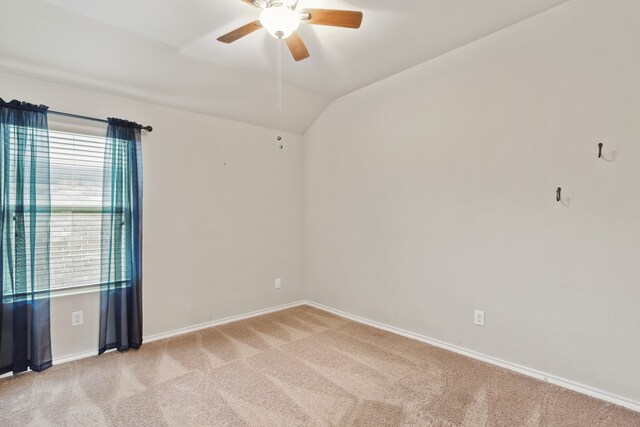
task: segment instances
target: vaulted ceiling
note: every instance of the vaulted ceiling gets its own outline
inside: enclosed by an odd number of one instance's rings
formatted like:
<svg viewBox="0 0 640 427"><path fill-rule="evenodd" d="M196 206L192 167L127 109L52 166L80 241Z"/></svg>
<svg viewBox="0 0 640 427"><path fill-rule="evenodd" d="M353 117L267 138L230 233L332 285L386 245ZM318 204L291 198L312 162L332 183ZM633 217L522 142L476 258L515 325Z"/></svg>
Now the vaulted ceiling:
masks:
<svg viewBox="0 0 640 427"><path fill-rule="evenodd" d="M258 31L230 45L217 42L217 37L257 18L260 11L239 0L0 0L4 17L0 32L0 69L118 94L189 110L273 128L280 126L276 105L277 41L264 31ZM300 8L331 8L364 11L363 25L360 30L304 25L299 30L311 54L310 59L295 63L285 47L283 51L284 103L283 129L302 134L332 100L360 88L440 55L563 3L568 0L300 0Z"/></svg>

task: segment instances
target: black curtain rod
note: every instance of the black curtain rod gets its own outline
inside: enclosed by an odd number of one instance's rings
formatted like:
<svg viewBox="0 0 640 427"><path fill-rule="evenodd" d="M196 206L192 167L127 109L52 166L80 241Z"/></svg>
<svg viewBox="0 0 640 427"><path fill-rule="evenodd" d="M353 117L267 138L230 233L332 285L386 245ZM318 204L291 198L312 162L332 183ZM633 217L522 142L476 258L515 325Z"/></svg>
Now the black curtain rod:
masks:
<svg viewBox="0 0 640 427"><path fill-rule="evenodd" d="M91 117L74 114L55 111L48 110L48 114L52 114L61 116L68 117L85 120L104 123L109 123L108 120ZM141 130L144 130L148 132L152 132L153 130L152 126L147 126L139 125Z"/></svg>

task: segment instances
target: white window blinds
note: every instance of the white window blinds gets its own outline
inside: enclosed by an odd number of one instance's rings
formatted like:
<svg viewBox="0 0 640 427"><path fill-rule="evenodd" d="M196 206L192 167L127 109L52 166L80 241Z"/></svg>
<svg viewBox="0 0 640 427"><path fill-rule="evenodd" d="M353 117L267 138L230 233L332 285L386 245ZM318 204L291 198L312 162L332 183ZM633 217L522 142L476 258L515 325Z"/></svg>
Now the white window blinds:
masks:
<svg viewBox="0 0 640 427"><path fill-rule="evenodd" d="M66 288L100 284L100 267L103 173L105 138L78 134L50 131L50 189L51 193L50 284L52 290Z"/></svg>

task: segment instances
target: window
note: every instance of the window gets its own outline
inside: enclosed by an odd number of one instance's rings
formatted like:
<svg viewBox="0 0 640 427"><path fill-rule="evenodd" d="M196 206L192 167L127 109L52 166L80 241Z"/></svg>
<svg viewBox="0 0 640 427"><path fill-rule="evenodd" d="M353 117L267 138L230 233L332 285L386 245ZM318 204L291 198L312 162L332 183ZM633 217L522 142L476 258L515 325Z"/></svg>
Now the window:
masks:
<svg viewBox="0 0 640 427"><path fill-rule="evenodd" d="M105 145L105 137L49 130L49 176L41 175L37 179L50 183L51 209L50 223L38 222L36 227L49 227L50 234L48 243L44 233L36 233L38 239L34 245L36 253L44 250L49 244L49 271L39 267L32 271L37 275L48 275L48 280L43 278L35 283L48 283L52 291L66 289L82 288L101 284L101 257L103 220L108 227L113 223L121 225L121 240L126 237L125 221L122 208L116 210L113 216L106 215L102 206ZM14 220L5 222L12 228L4 230L12 236L16 236L16 227L28 224L29 210L23 213L25 221L16 221L16 207L12 200L12 210L8 213ZM46 157L29 158L29 152L24 152L26 168L30 168L42 161L46 161ZM3 274L10 276L17 266L16 259L7 258ZM16 198L16 174L12 173L8 192L10 199ZM12 280L3 280L5 296L15 292ZM27 283L31 283L30 276L32 272L27 256L25 268ZM14 133L13 140L17 140L19 132L25 132L24 128L12 127L9 131ZM126 272L126 257L122 256L122 265L113 267ZM14 155L18 156L19 145L15 144L10 148ZM24 194L26 206L29 206L29 192ZM26 239L30 238L29 226L24 233ZM18 239L13 239L11 245L20 245ZM38 173L42 174L47 168L38 168ZM46 134L34 136L43 140ZM43 200L41 196L36 195L38 200Z"/></svg>
<svg viewBox="0 0 640 427"><path fill-rule="evenodd" d="M50 244L50 290L96 285L100 283L102 202L102 193L105 138L79 134L50 131L50 181L51 203Z"/></svg>

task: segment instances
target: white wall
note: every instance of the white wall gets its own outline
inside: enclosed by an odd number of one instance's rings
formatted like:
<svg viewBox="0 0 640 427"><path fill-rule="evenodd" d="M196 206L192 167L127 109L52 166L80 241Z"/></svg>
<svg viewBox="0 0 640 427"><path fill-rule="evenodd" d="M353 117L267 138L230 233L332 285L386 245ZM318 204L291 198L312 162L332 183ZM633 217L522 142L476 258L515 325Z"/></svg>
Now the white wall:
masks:
<svg viewBox="0 0 640 427"><path fill-rule="evenodd" d="M574 1L340 99L328 108L305 136L305 283L308 298L322 304L640 401L640 112L640 2L629 0L608 1ZM473 308L486 310L486 328L473 326ZM603 142L606 158L616 152L615 161L597 160L597 142ZM561 185L568 207L555 202L555 189Z"/></svg>
<svg viewBox="0 0 640 427"><path fill-rule="evenodd" d="M152 125L155 131L143 135L144 207L143 268L144 335L148 336L302 299L303 205L302 136L284 134L284 149L280 150L276 141L277 131L57 84L0 73L0 96L7 100L14 98L49 105L51 109L98 117L116 116ZM52 297L52 341L54 359L98 349L98 295L94 293ZM71 327L71 311L84 310L84 326ZM275 277L283 278L283 289L274 290ZM50 116L51 128L63 125Z"/></svg>

